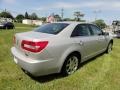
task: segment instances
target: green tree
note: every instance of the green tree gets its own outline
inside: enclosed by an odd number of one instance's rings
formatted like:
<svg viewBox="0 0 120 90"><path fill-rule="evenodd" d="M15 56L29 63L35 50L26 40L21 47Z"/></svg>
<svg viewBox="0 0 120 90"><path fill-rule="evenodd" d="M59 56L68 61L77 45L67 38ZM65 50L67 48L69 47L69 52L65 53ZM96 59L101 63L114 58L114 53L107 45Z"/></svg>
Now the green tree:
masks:
<svg viewBox="0 0 120 90"><path fill-rule="evenodd" d="M25 19L29 19L29 15L26 11L25 14Z"/></svg>
<svg viewBox="0 0 120 90"><path fill-rule="evenodd" d="M30 17L30 19L35 20L39 19L38 18L37 14L36 13L32 13Z"/></svg>
<svg viewBox="0 0 120 90"><path fill-rule="evenodd" d="M57 14L55 16L54 14L54 18L57 20L55 21L61 21L61 17Z"/></svg>
<svg viewBox="0 0 120 90"><path fill-rule="evenodd" d="M0 13L0 17L9 18L14 19L11 13L4 11Z"/></svg>
<svg viewBox="0 0 120 90"><path fill-rule="evenodd" d="M83 15L85 14L80 13L82 12L77 11L75 12L74 13L75 19L76 21L80 21L80 18L85 16Z"/></svg>
<svg viewBox="0 0 120 90"><path fill-rule="evenodd" d="M64 18L63 21L72 21L71 18Z"/></svg>
<svg viewBox="0 0 120 90"><path fill-rule="evenodd" d="M75 19L69 18L64 18L63 21L75 21Z"/></svg>
<svg viewBox="0 0 120 90"><path fill-rule="evenodd" d="M46 22L46 17L41 17L40 20L43 20L41 21Z"/></svg>
<svg viewBox="0 0 120 90"><path fill-rule="evenodd" d="M105 20L100 19L93 22L95 24L102 29L106 27L107 26L105 22L103 21Z"/></svg>
<svg viewBox="0 0 120 90"><path fill-rule="evenodd" d="M23 18L24 20L24 15L20 14L16 16L16 18L17 22L22 23Z"/></svg>

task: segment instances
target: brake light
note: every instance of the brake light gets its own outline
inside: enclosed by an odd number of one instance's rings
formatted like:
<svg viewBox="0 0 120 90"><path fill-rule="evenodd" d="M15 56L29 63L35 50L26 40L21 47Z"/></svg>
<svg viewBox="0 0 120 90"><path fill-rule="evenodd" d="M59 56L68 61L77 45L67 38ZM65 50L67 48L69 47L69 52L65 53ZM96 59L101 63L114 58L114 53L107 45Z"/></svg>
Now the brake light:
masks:
<svg viewBox="0 0 120 90"><path fill-rule="evenodd" d="M48 42L49 41L45 41L35 42L31 41L23 40L21 44L21 47L25 50L36 53L40 52L42 50L47 46Z"/></svg>

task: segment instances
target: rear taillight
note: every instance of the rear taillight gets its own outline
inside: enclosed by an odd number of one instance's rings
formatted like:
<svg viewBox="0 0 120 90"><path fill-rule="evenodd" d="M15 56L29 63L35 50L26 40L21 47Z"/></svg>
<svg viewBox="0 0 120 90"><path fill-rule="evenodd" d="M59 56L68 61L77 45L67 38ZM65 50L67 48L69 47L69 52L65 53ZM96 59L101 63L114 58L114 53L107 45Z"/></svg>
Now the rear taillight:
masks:
<svg viewBox="0 0 120 90"><path fill-rule="evenodd" d="M42 50L47 46L48 42L49 41L45 41L35 42L31 41L23 40L21 44L21 47L25 50L36 53L40 52Z"/></svg>

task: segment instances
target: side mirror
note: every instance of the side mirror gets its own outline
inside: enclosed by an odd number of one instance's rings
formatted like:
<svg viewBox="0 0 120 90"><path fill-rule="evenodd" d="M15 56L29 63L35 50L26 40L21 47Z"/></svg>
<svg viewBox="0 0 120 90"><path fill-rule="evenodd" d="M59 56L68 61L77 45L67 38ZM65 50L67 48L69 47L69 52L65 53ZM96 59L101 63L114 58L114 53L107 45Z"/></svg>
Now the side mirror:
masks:
<svg viewBox="0 0 120 90"><path fill-rule="evenodd" d="M110 34L107 32L103 32L103 35L108 36Z"/></svg>

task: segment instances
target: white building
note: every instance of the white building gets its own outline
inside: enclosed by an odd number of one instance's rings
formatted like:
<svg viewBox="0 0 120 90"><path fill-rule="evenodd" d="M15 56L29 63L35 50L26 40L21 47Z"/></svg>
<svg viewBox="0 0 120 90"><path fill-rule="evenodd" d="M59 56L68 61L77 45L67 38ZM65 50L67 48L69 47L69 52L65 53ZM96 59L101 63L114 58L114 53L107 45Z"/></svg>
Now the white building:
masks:
<svg viewBox="0 0 120 90"><path fill-rule="evenodd" d="M56 22L55 21L55 20L54 16L50 15L52 16L47 17L46 21L50 23Z"/></svg>
<svg viewBox="0 0 120 90"><path fill-rule="evenodd" d="M32 24L32 20L26 19L22 20L23 25L24 24L28 24L31 25Z"/></svg>
<svg viewBox="0 0 120 90"><path fill-rule="evenodd" d="M37 20L32 20L32 24L37 25L42 25L43 23L43 21Z"/></svg>
<svg viewBox="0 0 120 90"><path fill-rule="evenodd" d="M43 23L43 21L37 20L24 19L22 22L23 24L34 25L42 25Z"/></svg>

